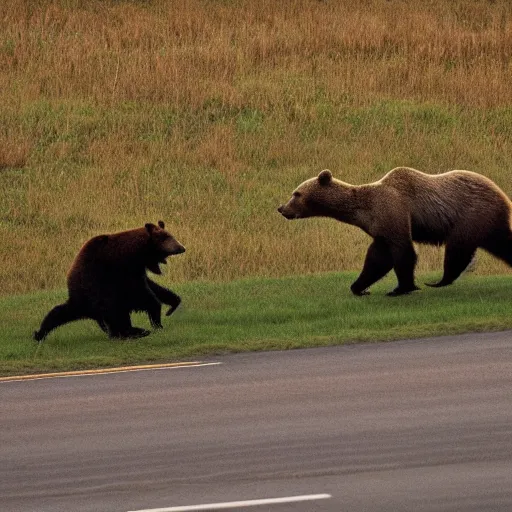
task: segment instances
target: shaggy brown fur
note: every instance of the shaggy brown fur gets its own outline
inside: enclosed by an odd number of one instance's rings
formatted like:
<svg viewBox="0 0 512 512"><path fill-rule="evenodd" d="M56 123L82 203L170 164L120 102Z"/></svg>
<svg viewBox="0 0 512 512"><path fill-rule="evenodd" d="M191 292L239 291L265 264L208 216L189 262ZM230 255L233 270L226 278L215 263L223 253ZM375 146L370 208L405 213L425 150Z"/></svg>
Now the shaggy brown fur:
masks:
<svg viewBox="0 0 512 512"><path fill-rule="evenodd" d="M168 316L177 308L181 301L180 296L150 280L146 273L146 268L156 274L161 274L159 264L166 263L167 256L183 253L186 249L166 230L163 222L159 221L158 226L148 223L145 227L108 235L97 236L87 241L78 254L68 274L68 301L53 308L44 319L39 330L34 333L34 338L40 342L56 327L75 320L87 318L93 319L111 338L135 338L148 335L149 331L131 325L130 315L131 311L146 311L153 327L161 327L161 303L167 304L171 306L167 313Z"/></svg>
<svg viewBox="0 0 512 512"><path fill-rule="evenodd" d="M369 287L394 269L398 279L398 286L389 295L405 294L418 289L414 281L414 270L417 258L412 242L440 245L445 244L444 275L440 282L430 286L445 286L453 283L468 266L478 248L483 248L512 266L511 202L502 190L488 178L473 172L457 170L437 175L429 175L410 168L400 167L392 170L377 182L358 186L348 184L333 178L330 171L324 170L316 177L303 182L294 192L288 203L279 207L278 211L288 219L322 216L330 217L359 227L372 237L373 241L368 250L361 274L351 287L354 294L359 295L366 294Z"/></svg>

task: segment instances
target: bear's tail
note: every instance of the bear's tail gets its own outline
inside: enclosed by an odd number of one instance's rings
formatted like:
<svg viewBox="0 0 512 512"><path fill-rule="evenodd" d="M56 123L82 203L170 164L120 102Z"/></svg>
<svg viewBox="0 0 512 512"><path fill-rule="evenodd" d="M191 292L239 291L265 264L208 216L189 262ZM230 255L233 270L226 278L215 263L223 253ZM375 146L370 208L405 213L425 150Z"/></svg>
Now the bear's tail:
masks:
<svg viewBox="0 0 512 512"><path fill-rule="evenodd" d="M83 317L73 305L68 302L56 306L49 312L43 320L39 330L34 332L33 335L34 339L39 342L43 341L52 330L62 325L79 319Z"/></svg>

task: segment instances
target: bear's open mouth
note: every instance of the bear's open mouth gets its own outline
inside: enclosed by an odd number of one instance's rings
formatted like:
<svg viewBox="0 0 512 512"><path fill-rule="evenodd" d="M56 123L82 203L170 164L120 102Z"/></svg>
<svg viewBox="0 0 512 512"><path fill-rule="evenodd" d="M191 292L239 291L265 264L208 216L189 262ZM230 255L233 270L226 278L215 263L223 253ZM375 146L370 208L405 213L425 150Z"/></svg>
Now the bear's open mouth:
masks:
<svg viewBox="0 0 512 512"><path fill-rule="evenodd" d="M153 273L159 275L163 274L160 268L160 264L167 265L167 258L173 255L181 254L181 253L185 252L185 247L180 246L175 249L169 252L164 252L160 251L160 253L156 256L154 261L146 265L146 268Z"/></svg>
<svg viewBox="0 0 512 512"><path fill-rule="evenodd" d="M161 270L159 266L159 263L152 263L145 266L150 271L155 274L160 275L162 274Z"/></svg>
<svg viewBox="0 0 512 512"><path fill-rule="evenodd" d="M160 264L167 264L166 257L168 256L163 256L157 261L153 262L146 265L146 268L153 273L157 275L161 275L162 273L161 269L160 268Z"/></svg>

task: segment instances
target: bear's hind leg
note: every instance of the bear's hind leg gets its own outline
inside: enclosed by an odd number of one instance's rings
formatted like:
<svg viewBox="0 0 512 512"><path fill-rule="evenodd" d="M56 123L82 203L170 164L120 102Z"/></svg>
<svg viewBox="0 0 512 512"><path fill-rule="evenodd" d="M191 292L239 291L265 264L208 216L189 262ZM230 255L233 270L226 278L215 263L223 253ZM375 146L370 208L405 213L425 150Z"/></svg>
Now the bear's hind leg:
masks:
<svg viewBox="0 0 512 512"><path fill-rule="evenodd" d="M103 323L107 328L110 338L125 339L134 339L144 337L151 333L145 329L131 326L130 311L116 311L104 316Z"/></svg>
<svg viewBox="0 0 512 512"><path fill-rule="evenodd" d="M470 264L474 257L477 248L473 246L463 246L451 243L447 243L445 250L444 263L444 273L442 279L437 283L425 283L429 286L434 287L442 287L450 285L463 273Z"/></svg>
<svg viewBox="0 0 512 512"><path fill-rule="evenodd" d="M34 332L33 336L36 341L40 342L54 329L64 324L80 319L85 317L72 305L68 302L56 306L47 314L43 320L39 330Z"/></svg>
<svg viewBox="0 0 512 512"><path fill-rule="evenodd" d="M512 232L508 232L503 235L499 236L493 236L491 241L484 244L482 244L482 248L503 261L512 267Z"/></svg>
<svg viewBox="0 0 512 512"><path fill-rule="evenodd" d="M369 246L361 274L351 286L351 291L356 295L363 295L368 294L367 288L385 276L393 267L393 261L391 253L387 244L383 239L375 239Z"/></svg>

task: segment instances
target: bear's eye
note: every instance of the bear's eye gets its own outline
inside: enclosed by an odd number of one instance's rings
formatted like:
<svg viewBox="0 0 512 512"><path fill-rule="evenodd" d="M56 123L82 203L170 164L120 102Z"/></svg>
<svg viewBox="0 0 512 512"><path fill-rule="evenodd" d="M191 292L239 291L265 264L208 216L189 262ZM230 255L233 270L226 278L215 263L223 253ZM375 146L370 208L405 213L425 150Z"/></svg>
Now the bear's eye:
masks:
<svg viewBox="0 0 512 512"><path fill-rule="evenodd" d="M301 193L299 192L293 192L292 196L293 194L293 198L294 197L298 198L301 197Z"/></svg>

